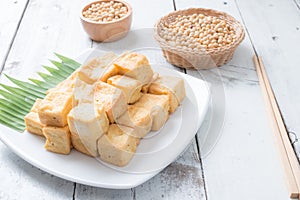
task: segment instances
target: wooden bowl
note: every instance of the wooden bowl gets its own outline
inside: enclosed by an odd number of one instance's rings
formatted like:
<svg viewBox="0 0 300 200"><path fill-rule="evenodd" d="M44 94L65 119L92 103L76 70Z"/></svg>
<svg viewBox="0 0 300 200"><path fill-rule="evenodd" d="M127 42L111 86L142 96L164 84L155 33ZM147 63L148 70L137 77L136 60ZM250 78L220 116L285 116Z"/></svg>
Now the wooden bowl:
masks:
<svg viewBox="0 0 300 200"><path fill-rule="evenodd" d="M114 2L118 2L123 4L127 7L127 11L126 15L119 19L114 21L104 22L97 22L90 19L86 18L83 16L83 12L86 10L93 4L110 1L111 0L98 0L100 1L95 1L85 5L81 11L80 16L81 22L84 29L91 39L97 42L110 42L118 40L126 36L130 28L132 20L132 7L126 2L122 0L114 0Z"/></svg>
<svg viewBox="0 0 300 200"><path fill-rule="evenodd" d="M176 66L183 68L208 69L224 65L225 64L232 59L234 52L239 44L241 43L245 36L244 30L242 25L234 18L226 13L210 9L198 8L191 8L189 9L172 12L158 20L155 26L155 30L154 37L158 42L163 52L164 57L166 58L168 62ZM161 37L160 32L162 31L164 23L172 22L179 15L189 15L194 14L203 14L207 16L214 16L224 20L235 30L236 40L232 43L227 45L220 48L210 49L203 49L200 51L190 51L180 48L171 46L167 43L165 39Z"/></svg>

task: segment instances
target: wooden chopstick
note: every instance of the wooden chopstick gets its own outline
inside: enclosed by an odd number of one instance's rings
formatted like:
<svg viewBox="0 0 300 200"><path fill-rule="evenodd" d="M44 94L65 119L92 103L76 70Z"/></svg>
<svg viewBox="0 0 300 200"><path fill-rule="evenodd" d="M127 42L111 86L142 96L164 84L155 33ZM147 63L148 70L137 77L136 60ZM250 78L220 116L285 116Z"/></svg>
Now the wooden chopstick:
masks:
<svg viewBox="0 0 300 200"><path fill-rule="evenodd" d="M300 198L300 166L288 136L281 114L276 100L271 86L269 81L261 58L260 58L255 55L253 58L256 68L257 73L259 80L266 102L270 116L271 117L277 146L280 153L281 161L283 165L289 189L290 194L290 198Z"/></svg>

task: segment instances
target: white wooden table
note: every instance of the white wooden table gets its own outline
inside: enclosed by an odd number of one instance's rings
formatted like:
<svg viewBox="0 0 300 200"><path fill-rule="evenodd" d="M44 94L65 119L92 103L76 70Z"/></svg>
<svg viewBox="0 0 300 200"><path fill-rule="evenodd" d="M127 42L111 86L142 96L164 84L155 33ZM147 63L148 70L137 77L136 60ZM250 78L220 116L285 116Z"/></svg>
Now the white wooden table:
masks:
<svg viewBox="0 0 300 200"><path fill-rule="evenodd" d="M127 190L114 190L91 187L67 181L53 176L40 170L24 161L13 153L10 149L0 142L0 200L13 199L136 199L231 199L247 199L251 200L270 199L278 200L289 199L288 191L275 142L271 128L252 59L256 51L262 57L288 130L295 133L291 138L297 153L300 154L299 143L297 139L300 135L300 91L299 67L300 59L300 0L266 0L262 1L256 0L249 1L239 0L163 0L127 0L133 7L134 12L132 29L152 28L157 19L171 11L191 7L201 7L217 9L228 13L242 22L246 31L246 38L238 48L232 61L219 69L222 76L225 98L223 102L225 113L225 119L223 125L220 129L210 131L220 131L221 136L212 151L201 157L202 141L202 131L200 130L187 151L158 175L138 187ZM28 73L29 69L39 69L41 64L47 63L47 59L53 57L53 52L57 52L70 57L76 57L85 49L91 47L97 47L101 48L103 44L98 44L91 41L83 31L78 17L80 8L89 1L71 0L66 1L52 0L45 1L39 0L1 0L0 5L0 63L5 73L16 76L22 73ZM222 107L215 106L215 115L223 114ZM202 72L207 77L214 76L215 70ZM195 71L187 70L188 75L199 76Z"/></svg>

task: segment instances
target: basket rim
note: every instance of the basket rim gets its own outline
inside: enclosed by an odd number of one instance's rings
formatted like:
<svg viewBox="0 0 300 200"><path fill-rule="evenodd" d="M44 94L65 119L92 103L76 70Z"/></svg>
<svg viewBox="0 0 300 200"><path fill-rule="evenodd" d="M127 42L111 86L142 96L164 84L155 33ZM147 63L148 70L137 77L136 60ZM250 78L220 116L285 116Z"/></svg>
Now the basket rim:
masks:
<svg viewBox="0 0 300 200"><path fill-rule="evenodd" d="M162 17L155 23L154 28L154 37L159 43L161 47L162 48L169 51L178 52L186 54L200 55L207 54L214 55L223 54L229 51L232 51L236 49L238 45L242 42L245 36L245 32L243 27L241 23L233 17L230 15L224 12L212 9L204 8L187 8L189 9L185 9L171 12L166 15ZM170 46L166 41L166 40L159 35L159 25L160 25L169 18L175 16L182 14L186 15L193 14L195 13L202 13L209 16L216 16L214 15L221 16L226 22L230 22L230 23L236 34L236 39L234 42L224 46L217 48L210 49L206 49L204 48L199 51L180 49Z"/></svg>

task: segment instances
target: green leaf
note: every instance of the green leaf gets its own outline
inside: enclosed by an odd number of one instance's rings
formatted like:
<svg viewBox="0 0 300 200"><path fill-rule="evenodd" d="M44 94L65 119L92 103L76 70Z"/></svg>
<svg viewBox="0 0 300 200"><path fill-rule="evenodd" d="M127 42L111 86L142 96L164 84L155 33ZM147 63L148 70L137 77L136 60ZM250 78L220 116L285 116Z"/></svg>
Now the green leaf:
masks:
<svg viewBox="0 0 300 200"><path fill-rule="evenodd" d="M25 127L24 120L24 118L22 118L20 119L14 116L9 114L2 111L2 113L0 110L0 118L4 121L8 123L9 122L11 123L9 124L14 124L16 126L21 127Z"/></svg>
<svg viewBox="0 0 300 200"><path fill-rule="evenodd" d="M21 97L17 96L13 94L0 89L0 95L4 96L3 97L11 102L14 102L18 104L23 107L25 111L29 111L31 108L34 102L30 101L29 102L25 99Z"/></svg>
<svg viewBox="0 0 300 200"><path fill-rule="evenodd" d="M26 109L25 111L21 109L23 108L21 107L20 106L15 104L12 102L8 101L5 99L0 98L0 108L7 109L9 109L11 113L14 113L19 114L23 116L24 116L28 113Z"/></svg>
<svg viewBox="0 0 300 200"><path fill-rule="evenodd" d="M75 70L79 67L80 67L81 64L77 62L76 61L61 55L57 53L54 53L60 60L67 64Z"/></svg>
<svg viewBox="0 0 300 200"><path fill-rule="evenodd" d="M11 112L11 110L7 107L1 107L0 109L0 113L1 113L5 114L8 118L12 117L10 118L15 118L19 119L16 121L21 121L19 120L23 121L24 119L24 115L17 113Z"/></svg>
<svg viewBox="0 0 300 200"><path fill-rule="evenodd" d="M51 60L49 61L54 65L60 70L65 72L69 74L73 73L75 70L71 67L70 67L67 65L63 63Z"/></svg>
<svg viewBox="0 0 300 200"><path fill-rule="evenodd" d="M18 80L14 78L9 76L9 75L4 74L9 80L21 88L22 88L27 91L34 91L35 95L40 97L38 98L42 98L46 95L45 94L46 89L42 88L30 83Z"/></svg>
<svg viewBox="0 0 300 200"><path fill-rule="evenodd" d="M12 117L9 116L1 112L0 113L0 119L4 122L8 124L13 125L18 128L23 128L24 131L25 125L24 120L20 120L16 118Z"/></svg>
<svg viewBox="0 0 300 200"><path fill-rule="evenodd" d="M46 74L42 72L38 72L38 75L47 82L49 82L55 85L60 82L64 80L63 78L59 77L55 77L48 74Z"/></svg>
<svg viewBox="0 0 300 200"><path fill-rule="evenodd" d="M42 88L46 90L46 91L51 88L56 86L56 85L52 83L46 82L36 79L29 78L29 80L37 85Z"/></svg>
<svg viewBox="0 0 300 200"><path fill-rule="evenodd" d="M64 78L65 80L69 75L70 74L66 72L60 69L59 69L52 67L47 66L43 66L44 68L54 76L60 76Z"/></svg>
<svg viewBox="0 0 300 200"><path fill-rule="evenodd" d="M15 122L7 119L4 119L0 118L0 123L19 132L23 132L25 129L25 124L23 125L16 124Z"/></svg>
<svg viewBox="0 0 300 200"><path fill-rule="evenodd" d="M0 83L0 87L1 86L5 89L11 93L16 95L17 97L25 99L23 100L25 101L32 101L34 103L37 97L35 95L28 93L25 91L19 88L14 87L5 85Z"/></svg>

